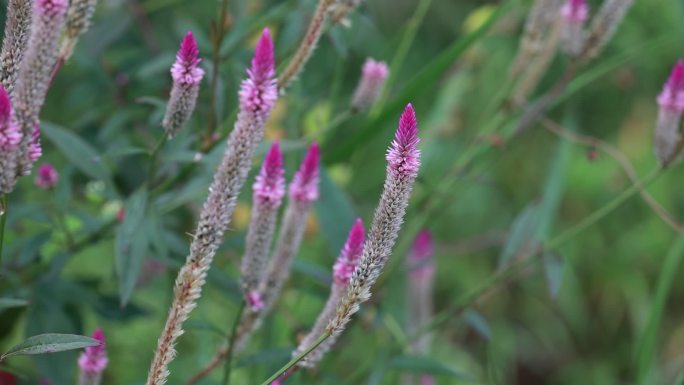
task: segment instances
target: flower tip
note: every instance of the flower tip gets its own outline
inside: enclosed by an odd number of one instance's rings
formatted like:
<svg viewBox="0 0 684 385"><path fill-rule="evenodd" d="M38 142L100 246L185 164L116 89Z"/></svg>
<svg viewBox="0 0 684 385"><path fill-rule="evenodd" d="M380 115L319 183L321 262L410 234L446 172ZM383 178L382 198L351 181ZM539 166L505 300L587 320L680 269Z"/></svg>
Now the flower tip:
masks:
<svg viewBox="0 0 684 385"><path fill-rule="evenodd" d="M188 31L182 41L180 47L179 54L184 60L189 62L193 62L198 59L199 53L198 45L196 40L192 31Z"/></svg>
<svg viewBox="0 0 684 385"><path fill-rule="evenodd" d="M265 159L265 163L269 168L282 167L283 163L283 158L278 141L273 142L266 155Z"/></svg>
<svg viewBox="0 0 684 385"><path fill-rule="evenodd" d="M398 173L415 177L420 165L420 152L417 148L417 144L419 143L417 121L415 111L413 106L410 102L405 108L400 119L398 128L395 134L395 138L389 149L386 157L392 170Z"/></svg>
<svg viewBox="0 0 684 385"><path fill-rule="evenodd" d="M422 260L429 257L433 254L434 247L433 243L432 236L429 230L422 230L416 237L412 248L411 259L416 260Z"/></svg>
<svg viewBox="0 0 684 385"><path fill-rule="evenodd" d="M260 76L266 77L271 75L275 70L275 63L274 46L269 29L265 27L256 46L253 62L253 71Z"/></svg>
<svg viewBox="0 0 684 385"><path fill-rule="evenodd" d="M381 61L377 61L369 57L364 64L362 70L364 76L367 77L378 78L383 79L387 77L389 73L389 69L386 63Z"/></svg>
<svg viewBox="0 0 684 385"><path fill-rule="evenodd" d="M354 223L350 231L349 238L349 243L356 248L362 247L365 239L365 230L363 222L361 218L357 218Z"/></svg>
<svg viewBox="0 0 684 385"><path fill-rule="evenodd" d="M318 197L318 183L320 156L320 149L317 142L313 142L310 146L300 167L294 177L290 187L290 195L295 200L309 203L315 201Z"/></svg>
<svg viewBox="0 0 684 385"><path fill-rule="evenodd" d="M278 142L274 142L269 149L266 155L260 171L255 180L254 189L255 198L261 203L269 203L276 206L279 206L284 195L285 191L285 186L283 163L283 157Z"/></svg>
<svg viewBox="0 0 684 385"><path fill-rule="evenodd" d="M102 346L105 342L105 336L103 330L99 327L97 328L96 328L92 334L92 338L97 340L100 341L100 342Z"/></svg>

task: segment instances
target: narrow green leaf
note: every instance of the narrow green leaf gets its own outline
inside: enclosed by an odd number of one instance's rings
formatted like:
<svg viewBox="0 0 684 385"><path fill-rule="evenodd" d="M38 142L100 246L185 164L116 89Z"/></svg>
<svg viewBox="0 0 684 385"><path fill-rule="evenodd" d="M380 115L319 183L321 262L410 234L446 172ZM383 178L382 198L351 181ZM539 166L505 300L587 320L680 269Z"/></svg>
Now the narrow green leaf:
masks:
<svg viewBox="0 0 684 385"><path fill-rule="evenodd" d="M0 312L6 309L26 306L29 304L28 301L22 299L12 298L0 298Z"/></svg>
<svg viewBox="0 0 684 385"><path fill-rule="evenodd" d="M111 179L111 173L102 160L100 153L89 144L77 135L63 127L47 122L41 122L42 132L63 154L75 167L85 174L95 179L99 179L109 182Z"/></svg>
<svg viewBox="0 0 684 385"><path fill-rule="evenodd" d="M472 378L472 376L457 370L433 358L424 356L398 356L391 359L388 365L393 368L408 372L429 374L446 376L463 380L468 380Z"/></svg>
<svg viewBox="0 0 684 385"><path fill-rule="evenodd" d="M564 259L556 252L545 253L543 257L544 270L551 299L555 300L557 297L561 287L564 270Z"/></svg>
<svg viewBox="0 0 684 385"><path fill-rule="evenodd" d="M48 333L30 337L21 343L13 347L0 357L0 361L7 357L17 355L32 355L50 353L76 349L98 345L100 342L92 338L85 336L69 334Z"/></svg>
<svg viewBox="0 0 684 385"><path fill-rule="evenodd" d="M148 233L144 227L145 220L147 196L147 191L144 189L140 189L130 196L124 207L125 216L123 222L116 232L115 254L116 256L116 268L119 281L119 292L122 306L127 304L131 296L137 282L148 246Z"/></svg>
<svg viewBox="0 0 684 385"><path fill-rule="evenodd" d="M529 250L534 245L533 243L539 221L539 206L536 204L530 204L518 215L511 226L508 237L499 257L499 268L504 268L510 263L514 257L522 252Z"/></svg>

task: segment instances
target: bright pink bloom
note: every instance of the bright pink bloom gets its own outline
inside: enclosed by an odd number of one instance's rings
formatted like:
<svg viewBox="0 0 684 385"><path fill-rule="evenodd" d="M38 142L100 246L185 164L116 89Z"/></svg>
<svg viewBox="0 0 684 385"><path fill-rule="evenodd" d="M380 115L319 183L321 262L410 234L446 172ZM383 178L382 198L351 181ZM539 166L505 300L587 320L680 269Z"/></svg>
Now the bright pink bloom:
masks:
<svg viewBox="0 0 684 385"><path fill-rule="evenodd" d="M35 123L31 137L31 140L28 147L28 154L27 152L28 159L31 164L35 163L42 155L42 147L40 143L40 126Z"/></svg>
<svg viewBox="0 0 684 385"><path fill-rule="evenodd" d="M658 104L662 108L674 110L678 112L684 111L684 60L679 59L673 68L671 73L660 94L657 99Z"/></svg>
<svg viewBox="0 0 684 385"><path fill-rule="evenodd" d="M93 333L91 337L101 342L100 344L94 346L86 347L84 352L79 356L78 363L81 372L92 375L99 374L103 372L108 363L105 347L105 339L103 331L98 327Z"/></svg>
<svg viewBox="0 0 684 385"><path fill-rule="evenodd" d="M587 20L589 13L589 7L586 2L586 0L566 0L566 1L561 10L561 14L565 20L571 23L575 23L579 24L583 23Z"/></svg>
<svg viewBox="0 0 684 385"><path fill-rule="evenodd" d="M263 309L265 305L263 301L263 299L259 291L255 290L254 290L252 291L251 291L247 294L246 299L248 305L252 311L259 311Z"/></svg>
<svg viewBox="0 0 684 385"><path fill-rule="evenodd" d="M347 285L363 253L363 244L365 240L365 232L363 223L361 219L357 218L350 231L346 242L333 268L333 278L336 285L343 287Z"/></svg>
<svg viewBox="0 0 684 385"><path fill-rule="evenodd" d="M409 264L411 269L410 273L412 278L417 279L430 277L434 275L434 264L432 260L434 252L434 246L431 234L428 230L422 230L417 236L413 243L411 251L408 257Z"/></svg>
<svg viewBox="0 0 684 385"><path fill-rule="evenodd" d="M320 154L320 149L318 144L315 142L310 146L306 155L299 169L296 173L289 187L289 193L292 200L303 202L314 202L318 197L319 192L318 189L319 172Z"/></svg>
<svg viewBox="0 0 684 385"><path fill-rule="evenodd" d="M35 182L36 186L42 189L49 189L53 187L57 184L59 179L59 175L55 168L51 164L47 163L42 165L41 165L36 176Z"/></svg>
<svg viewBox="0 0 684 385"><path fill-rule="evenodd" d="M197 43L191 31L188 31L181 43L180 48L176 56L176 60L171 68L171 72L173 80L181 84L196 85L200 83L205 72L198 66L201 60L199 57L199 52Z"/></svg>
<svg viewBox="0 0 684 385"><path fill-rule="evenodd" d="M261 203L270 203L279 206L282 199L285 193L285 183L283 163L283 157L278 143L274 142L270 148L265 158L259 173L256 177L255 182L253 186L254 196Z"/></svg>
<svg viewBox="0 0 684 385"><path fill-rule="evenodd" d="M406 107L400 119L398 128L395 135L395 138L388 151L386 158L391 169L396 173L400 175L415 177L420 166L420 152L417 148L417 144L419 143L417 123L414 107L409 103Z"/></svg>
<svg viewBox="0 0 684 385"><path fill-rule="evenodd" d="M7 151L11 151L17 148L21 140L22 136L19 126L14 118L9 96L4 88L0 85L0 149Z"/></svg>
<svg viewBox="0 0 684 385"><path fill-rule="evenodd" d="M269 30L265 28L257 44L250 68L247 71L249 77L242 82L239 93L241 109L255 112L270 111L274 105L277 98L277 89L275 77L275 58L273 42Z"/></svg>
<svg viewBox="0 0 684 385"><path fill-rule="evenodd" d="M68 0L39 0L36 2L35 11L50 17L58 17L65 13L68 6Z"/></svg>

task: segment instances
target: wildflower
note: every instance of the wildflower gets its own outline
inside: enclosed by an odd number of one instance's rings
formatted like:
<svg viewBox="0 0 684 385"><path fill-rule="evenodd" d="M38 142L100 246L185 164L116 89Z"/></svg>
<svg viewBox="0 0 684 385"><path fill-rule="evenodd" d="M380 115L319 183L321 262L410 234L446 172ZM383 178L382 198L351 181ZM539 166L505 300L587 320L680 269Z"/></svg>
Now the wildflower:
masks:
<svg viewBox="0 0 684 385"><path fill-rule="evenodd" d="M581 53L584 42L584 26L589 14L589 7L585 0L567 0L561 9L561 22L563 49L566 54L574 57Z"/></svg>
<svg viewBox="0 0 684 385"><path fill-rule="evenodd" d="M174 297L165 326L159 339L157 348L148 374L147 385L161 385L165 383L169 373L168 366L175 355L174 345L177 338L183 334L182 325L196 305L210 265L222 240L236 205L237 198L248 174L256 147L263 137L265 122L272 109L273 103L262 103L257 111L241 104L234 128L229 137L227 148L215 174L202 210L186 262L179 272L175 285ZM273 76L275 63L273 53L273 45L268 30L264 30L256 48L255 55L247 79L242 84L242 90L254 91L253 94L276 94Z"/></svg>
<svg viewBox="0 0 684 385"><path fill-rule="evenodd" d="M187 33L181 44L174 63L171 68L171 72L173 84L165 115L163 119L162 124L169 138L173 137L187 123L195 108L199 90L199 85L204 75L204 71L199 67L200 59L196 41L191 31Z"/></svg>
<svg viewBox="0 0 684 385"><path fill-rule="evenodd" d="M254 311L260 310L264 304L258 289L268 262L268 257L275 228L277 214L285 193L285 183L282 154L277 141L271 147L266 156L259 173L256 178L253 188L253 203L251 215L251 221L247 235L245 253L242 259L241 275L243 291L247 302Z"/></svg>
<svg viewBox="0 0 684 385"><path fill-rule="evenodd" d="M31 24L32 0L10 0L8 4L3 43L0 53L0 82L8 94L12 96L18 71L27 48Z"/></svg>
<svg viewBox="0 0 684 385"><path fill-rule="evenodd" d="M362 76L354 94L351 105L353 111L360 111L369 108L378 98L386 80L389 74L389 70L386 63L377 61L368 57L362 68Z"/></svg>
<svg viewBox="0 0 684 385"><path fill-rule="evenodd" d="M91 19L95 11L97 0L71 0L67 14L65 34L59 54L60 60L65 61L69 59L80 36L88 30Z"/></svg>
<svg viewBox="0 0 684 385"><path fill-rule="evenodd" d="M68 0L35 0L34 10L28 47L24 57L18 77L14 101L14 108L18 122L24 135L20 148L19 169L21 175L27 175L30 171L37 152L36 126L39 122L39 113L47 93L53 68L57 60L57 49L63 25L68 4Z"/></svg>
<svg viewBox="0 0 684 385"><path fill-rule="evenodd" d="M42 147L40 141L40 124L35 124L31 133L31 138L28 147L27 157L29 165L31 165L37 161L42 155Z"/></svg>
<svg viewBox="0 0 684 385"><path fill-rule="evenodd" d="M681 140L680 127L684 110L684 60L680 59L675 65L669 77L657 99L659 110L657 123L655 133L654 147L656 156L662 165L667 165L676 158L681 151Z"/></svg>
<svg viewBox="0 0 684 385"><path fill-rule="evenodd" d="M84 352L79 356L78 363L80 373L79 380L79 385L100 385L102 374L108 364L108 360L105 347L105 339L103 331L99 328L93 332L92 337L100 342L100 344L94 346L86 347Z"/></svg>
<svg viewBox="0 0 684 385"><path fill-rule="evenodd" d="M341 333L353 314L359 310L360 304L366 301L370 296L370 291L391 253L404 217L409 198L420 166L420 152L417 148L419 141L417 123L413 106L409 104L405 109L400 119L398 128L386 156L388 162L385 181L380 201L376 209L360 262L353 273L347 290L340 302L335 315L327 326L326 330L333 338Z"/></svg>
<svg viewBox="0 0 684 385"><path fill-rule="evenodd" d="M40 166L37 173L35 181L36 186L42 189L50 189L54 187L58 182L59 178L59 174L51 164L47 163Z"/></svg>
<svg viewBox="0 0 684 385"><path fill-rule="evenodd" d="M8 193L12 191L16 182L17 172L17 158L19 154L18 150L22 135L20 129L15 120L9 96L3 87L0 86L0 193Z"/></svg>
<svg viewBox="0 0 684 385"><path fill-rule="evenodd" d="M595 16L593 17L591 25L588 32L585 45L582 54L583 58L589 60L599 55L607 44L612 38L621 22L624 18L627 12L633 4L633 0L605 0Z"/></svg>
<svg viewBox="0 0 684 385"><path fill-rule="evenodd" d="M365 230L361 219L357 219L351 229L346 242L333 268L333 283L330 294L322 312L319 315L311 330L299 344L297 349L291 354L295 357L302 353L314 343L318 337L323 334L328 324L335 314L339 306L340 300L345 293L353 272L356 268L363 252L363 245L365 238ZM336 338L331 336L303 359L298 365L300 367L313 368L332 347L336 341Z"/></svg>

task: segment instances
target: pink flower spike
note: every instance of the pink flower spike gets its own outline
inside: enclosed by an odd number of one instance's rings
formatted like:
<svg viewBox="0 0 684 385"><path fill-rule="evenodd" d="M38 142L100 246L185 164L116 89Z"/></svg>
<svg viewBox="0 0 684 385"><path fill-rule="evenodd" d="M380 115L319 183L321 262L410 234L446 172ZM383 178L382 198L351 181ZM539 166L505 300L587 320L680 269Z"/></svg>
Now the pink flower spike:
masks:
<svg viewBox="0 0 684 385"><path fill-rule="evenodd" d="M673 68L669 77L657 99L658 104L662 108L674 110L680 112L684 111L684 59L679 59Z"/></svg>
<svg viewBox="0 0 684 385"><path fill-rule="evenodd" d="M192 32L188 31L181 43L180 48L176 56L176 60L171 69L172 78L177 82L181 84L196 85L200 83L205 72L198 66L200 62L197 43Z"/></svg>
<svg viewBox="0 0 684 385"><path fill-rule="evenodd" d="M283 157L278 142L274 142L271 146L265 158L260 171L256 178L255 182L253 186L254 196L260 203L268 203L279 206L285 193L285 184L283 162Z"/></svg>
<svg viewBox="0 0 684 385"><path fill-rule="evenodd" d="M408 257L408 261L411 269L410 273L412 278L415 279L427 278L433 276L435 267L432 260L434 253L434 246L431 234L428 230L422 230L415 238L411 251Z"/></svg>
<svg viewBox="0 0 684 385"><path fill-rule="evenodd" d="M22 134L19 126L14 118L9 96L4 88L0 85L0 149L7 151L10 151L16 149L22 138Z"/></svg>
<svg viewBox="0 0 684 385"><path fill-rule="evenodd" d="M363 223L361 219L357 218L350 231L346 242L333 268L333 278L336 285L343 287L347 285L363 253L363 246L365 239L365 232Z"/></svg>
<svg viewBox="0 0 684 385"><path fill-rule="evenodd" d="M38 0L35 4L35 8L38 13L46 15L50 17L57 17L66 12L68 5L68 0Z"/></svg>
<svg viewBox="0 0 684 385"><path fill-rule="evenodd" d="M566 0L566 1L561 10L561 14L565 20L571 23L575 23L579 24L584 23L587 19L589 15L589 6L587 5L586 0Z"/></svg>
<svg viewBox="0 0 684 385"><path fill-rule="evenodd" d="M28 148L28 159L31 164L36 162L42 155L42 147L40 143L40 125L35 123L31 137L31 141Z"/></svg>
<svg viewBox="0 0 684 385"><path fill-rule="evenodd" d="M84 352L79 356L78 364L81 371L86 374L94 375L102 373L106 367L108 363L105 347L105 339L103 331L98 327L93 333L91 337L101 342L100 344L94 346L86 347Z"/></svg>
<svg viewBox="0 0 684 385"><path fill-rule="evenodd" d="M420 152L417 148L417 144L419 143L417 123L414 107L409 103L406 107L400 119L398 128L395 135L395 138L388 151L386 158L392 171L401 175L415 177L420 166Z"/></svg>
<svg viewBox="0 0 684 385"><path fill-rule="evenodd" d="M291 199L296 201L310 203L314 201L318 198L319 165L320 161L320 149L318 144L315 142L310 146L306 155L299 169L296 173L290 185L289 192Z"/></svg>
<svg viewBox="0 0 684 385"><path fill-rule="evenodd" d="M251 63L251 67L247 70L248 74L248 78L242 83L239 95L241 108L249 111L256 112L270 111L273 107L277 98L277 88L275 78L275 62L274 45L269 30L265 28L256 46L254 56Z"/></svg>
<svg viewBox="0 0 684 385"><path fill-rule="evenodd" d="M40 166L35 181L36 186L40 188L45 190L53 188L58 182L59 178L59 174L51 164L47 163Z"/></svg>
<svg viewBox="0 0 684 385"><path fill-rule="evenodd" d="M265 305L262 298L260 293L258 291L254 290L249 292L246 297L247 303L251 310L255 312L259 311L263 309Z"/></svg>
<svg viewBox="0 0 684 385"><path fill-rule="evenodd" d="M386 80L389 74L388 66L383 62L368 58L365 62L362 68L362 75L353 96L351 104L352 108L357 111L363 110L369 108L379 97Z"/></svg>

